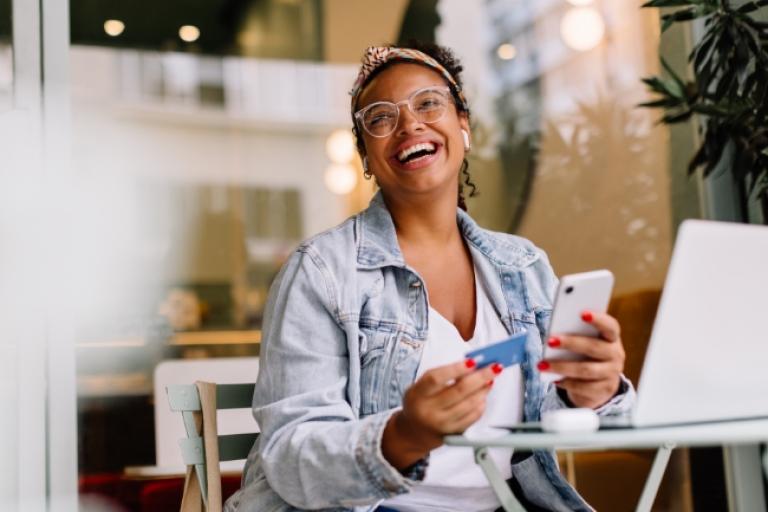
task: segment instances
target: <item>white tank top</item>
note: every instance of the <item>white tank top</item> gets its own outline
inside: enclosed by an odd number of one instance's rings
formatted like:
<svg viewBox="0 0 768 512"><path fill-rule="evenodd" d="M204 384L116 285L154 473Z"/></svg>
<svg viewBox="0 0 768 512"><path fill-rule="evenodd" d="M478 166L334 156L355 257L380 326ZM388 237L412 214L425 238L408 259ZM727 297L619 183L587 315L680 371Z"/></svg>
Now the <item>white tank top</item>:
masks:
<svg viewBox="0 0 768 512"><path fill-rule="evenodd" d="M442 446L432 451L425 479L410 492L385 501L382 505L402 512L433 511L495 511L500 505L480 467L475 463L472 448ZM434 309L429 308L429 330L416 379L429 369L463 360L465 352L506 338L509 334L499 318L484 288L476 277L475 282L477 311L475 328L471 340L464 341L455 326ZM498 430L489 429L490 425L516 424L522 420L523 406L523 382L519 364L504 370L496 379L487 400L486 410L482 417L465 432L466 437L500 434ZM513 449L491 448L489 452L505 480L511 477L510 461Z"/></svg>

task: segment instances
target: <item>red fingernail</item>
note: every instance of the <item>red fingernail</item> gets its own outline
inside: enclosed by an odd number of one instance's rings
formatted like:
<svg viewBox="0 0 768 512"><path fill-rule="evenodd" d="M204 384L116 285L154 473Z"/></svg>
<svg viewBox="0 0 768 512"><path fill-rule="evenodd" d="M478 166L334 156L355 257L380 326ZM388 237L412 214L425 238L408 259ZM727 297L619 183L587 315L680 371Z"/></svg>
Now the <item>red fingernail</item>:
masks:
<svg viewBox="0 0 768 512"><path fill-rule="evenodd" d="M581 319L585 322L592 322L593 318L593 317L592 313L588 311L584 311L581 315Z"/></svg>
<svg viewBox="0 0 768 512"><path fill-rule="evenodd" d="M494 383L494 382L495 381L491 380L487 382L487 386L490 387L492 387Z"/></svg>
<svg viewBox="0 0 768 512"><path fill-rule="evenodd" d="M549 370L550 366L550 364L546 361L542 361L538 363L537 368L541 371L545 371Z"/></svg>
<svg viewBox="0 0 768 512"><path fill-rule="evenodd" d="M497 375L501 373L503 371L503 367L502 365L498 363L494 363L491 368L493 373Z"/></svg>
<svg viewBox="0 0 768 512"><path fill-rule="evenodd" d="M559 338L555 337L551 337L548 341L548 345L551 347L557 347L561 345L561 341Z"/></svg>
<svg viewBox="0 0 768 512"><path fill-rule="evenodd" d="M466 359L464 363L466 367L466 368L471 369L475 367L476 366L476 362L472 359Z"/></svg>

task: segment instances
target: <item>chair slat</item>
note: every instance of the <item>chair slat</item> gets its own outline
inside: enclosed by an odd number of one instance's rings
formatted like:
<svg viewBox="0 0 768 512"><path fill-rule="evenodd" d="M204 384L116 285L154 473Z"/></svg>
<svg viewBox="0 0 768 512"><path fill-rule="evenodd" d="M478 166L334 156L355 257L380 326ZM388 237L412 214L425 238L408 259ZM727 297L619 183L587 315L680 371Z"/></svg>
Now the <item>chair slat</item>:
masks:
<svg viewBox="0 0 768 512"><path fill-rule="evenodd" d="M248 383L246 384L217 384L217 409L226 409L251 408L252 404L255 383Z"/></svg>
<svg viewBox="0 0 768 512"><path fill-rule="evenodd" d="M196 412L201 410L201 403L196 385L171 385L166 388L171 410L182 412L184 424L188 437L179 441L185 464L194 466L197 477L199 481L202 497L207 509L208 495L208 490L205 461L205 450L203 438L197 433L195 418ZM254 387L254 383L246 384L219 384L216 388L216 410L223 409L251 408ZM258 433L218 435L219 461L229 461L246 459L254 443L258 437Z"/></svg>
<svg viewBox="0 0 768 512"><path fill-rule="evenodd" d="M193 385L169 385L166 389L171 410L176 411L201 411L201 404L196 386L192 384Z"/></svg>
<svg viewBox="0 0 768 512"><path fill-rule="evenodd" d="M185 465L191 465L204 464L205 460L205 456L203 440L200 436L196 437L183 438L179 439L179 445L181 449L182 457Z"/></svg>
<svg viewBox="0 0 768 512"><path fill-rule="evenodd" d="M220 461L229 461L246 459L254 443L260 434L257 433L240 434L220 435L218 440L219 450L219 457Z"/></svg>

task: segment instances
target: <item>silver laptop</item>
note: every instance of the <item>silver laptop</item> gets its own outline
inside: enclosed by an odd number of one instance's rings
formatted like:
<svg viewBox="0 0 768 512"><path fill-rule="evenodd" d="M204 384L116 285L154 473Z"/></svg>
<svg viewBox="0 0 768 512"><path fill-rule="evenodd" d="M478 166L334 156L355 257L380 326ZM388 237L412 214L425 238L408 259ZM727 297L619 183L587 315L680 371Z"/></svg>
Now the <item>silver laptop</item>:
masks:
<svg viewBox="0 0 768 512"><path fill-rule="evenodd" d="M648 426L768 416L768 227L708 221L686 220L680 227L640 379L637 385L638 399L629 422L634 426Z"/></svg>

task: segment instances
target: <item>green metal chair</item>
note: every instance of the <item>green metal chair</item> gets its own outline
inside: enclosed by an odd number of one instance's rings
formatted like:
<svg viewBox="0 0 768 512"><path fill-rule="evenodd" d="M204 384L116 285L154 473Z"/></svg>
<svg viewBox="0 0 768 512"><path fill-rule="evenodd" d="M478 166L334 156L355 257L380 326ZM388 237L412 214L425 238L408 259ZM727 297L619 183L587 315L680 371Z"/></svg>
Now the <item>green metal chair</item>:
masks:
<svg viewBox="0 0 768 512"><path fill-rule="evenodd" d="M187 436L179 440L183 461L189 467L193 465L205 509L210 511L221 510L221 494L220 481L213 484L218 486L218 490L212 493L210 497L219 503L209 503L209 465L216 464L213 474L219 475L218 463L246 459L259 434L255 433L218 435L215 410L250 408L254 390L254 384L215 384L200 382L189 385L171 385L166 388L171 410L181 412ZM208 444L210 453L206 453L206 440L216 439L218 443L214 445ZM208 394L202 397L200 390ZM187 493L187 485L185 485L185 498Z"/></svg>

